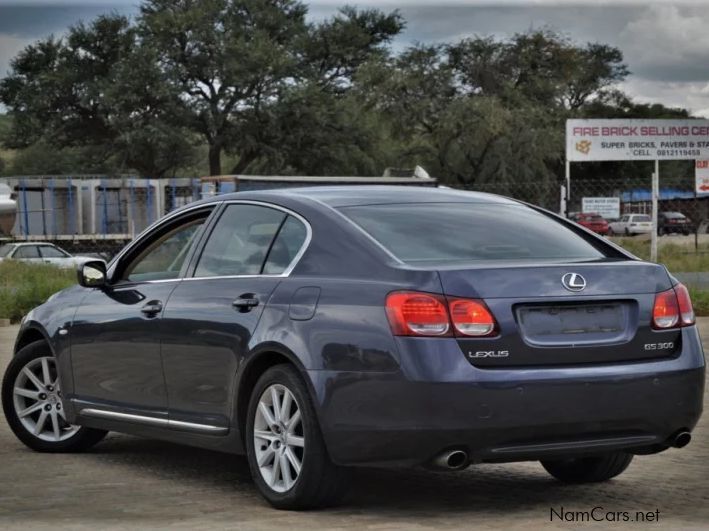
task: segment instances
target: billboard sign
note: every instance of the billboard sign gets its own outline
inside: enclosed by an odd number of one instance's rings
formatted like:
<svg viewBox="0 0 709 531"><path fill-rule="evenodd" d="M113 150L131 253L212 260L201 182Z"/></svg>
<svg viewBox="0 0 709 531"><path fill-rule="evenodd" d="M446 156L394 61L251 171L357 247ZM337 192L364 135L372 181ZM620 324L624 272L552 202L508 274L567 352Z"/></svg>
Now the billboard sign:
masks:
<svg viewBox="0 0 709 531"><path fill-rule="evenodd" d="M573 162L596 161L661 160L682 160L709 159L709 120L696 120L690 119L678 120L600 119L573 119L566 122L566 160Z"/></svg>
<svg viewBox="0 0 709 531"><path fill-rule="evenodd" d="M709 160L697 160L695 163L695 181L696 183L695 188L697 195L705 195L709 194Z"/></svg>
<svg viewBox="0 0 709 531"><path fill-rule="evenodd" d="M582 197L582 213L596 213L600 215L605 219L616 219L620 218L620 198L616 197Z"/></svg>

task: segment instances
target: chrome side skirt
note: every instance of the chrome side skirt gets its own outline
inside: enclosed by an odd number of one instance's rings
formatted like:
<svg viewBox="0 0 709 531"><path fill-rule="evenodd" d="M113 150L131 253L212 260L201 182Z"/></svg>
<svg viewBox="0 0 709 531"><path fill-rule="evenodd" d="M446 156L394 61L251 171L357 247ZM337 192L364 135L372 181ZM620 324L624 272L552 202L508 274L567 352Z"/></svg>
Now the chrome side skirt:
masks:
<svg viewBox="0 0 709 531"><path fill-rule="evenodd" d="M173 429L183 431L187 431L214 434L226 434L229 430L225 427L187 422L141 415L124 413L94 408L85 408L80 410L79 415L89 417L121 421Z"/></svg>

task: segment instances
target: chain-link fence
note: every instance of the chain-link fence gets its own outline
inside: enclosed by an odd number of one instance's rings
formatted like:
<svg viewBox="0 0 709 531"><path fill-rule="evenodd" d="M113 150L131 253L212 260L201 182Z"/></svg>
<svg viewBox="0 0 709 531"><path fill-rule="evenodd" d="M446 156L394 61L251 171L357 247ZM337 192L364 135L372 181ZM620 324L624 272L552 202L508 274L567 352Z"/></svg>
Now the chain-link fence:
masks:
<svg viewBox="0 0 709 531"><path fill-rule="evenodd" d="M539 183L495 183L474 185L467 189L503 195L533 204L558 213L571 215L584 212L601 214L607 221L614 222L626 214L641 214L652 215L652 189L651 176L644 177L617 179L572 179L569 197L567 202L565 183L561 182ZM709 221L709 196L696 196L694 189L694 182L685 178L661 177L659 183L658 212L680 213L688 218L688 228L690 232L708 233ZM686 232L686 227L676 230L665 223L660 215L659 224L660 234L670 232ZM600 211L597 206L605 204L605 209Z"/></svg>

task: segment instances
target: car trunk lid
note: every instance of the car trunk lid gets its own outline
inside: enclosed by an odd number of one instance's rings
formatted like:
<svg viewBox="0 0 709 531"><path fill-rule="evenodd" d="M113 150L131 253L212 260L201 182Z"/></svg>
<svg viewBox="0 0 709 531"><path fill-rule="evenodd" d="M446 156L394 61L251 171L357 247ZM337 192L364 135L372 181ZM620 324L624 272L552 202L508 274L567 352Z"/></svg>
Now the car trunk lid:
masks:
<svg viewBox="0 0 709 531"><path fill-rule="evenodd" d="M439 270L444 294L449 297L483 299L497 320L499 334L492 338L458 338L459 345L470 362L479 367L546 365L564 365L584 363L609 363L671 356L678 352L680 336L678 329L664 331L652 330L651 323L655 294L671 288L670 277L661 265L629 260L592 263L580 263L532 265L481 265L469 268Z"/></svg>

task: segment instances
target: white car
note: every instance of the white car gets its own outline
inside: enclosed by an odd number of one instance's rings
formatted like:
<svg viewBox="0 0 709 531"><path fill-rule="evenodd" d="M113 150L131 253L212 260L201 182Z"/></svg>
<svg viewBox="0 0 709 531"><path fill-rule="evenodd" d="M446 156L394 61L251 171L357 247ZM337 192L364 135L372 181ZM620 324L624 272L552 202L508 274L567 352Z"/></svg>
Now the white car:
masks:
<svg viewBox="0 0 709 531"><path fill-rule="evenodd" d="M644 214L625 214L617 221L611 222L609 226L611 234L631 236L641 234L649 234L652 230L652 221L650 215Z"/></svg>
<svg viewBox="0 0 709 531"><path fill-rule="evenodd" d="M73 256L59 247L49 243L9 243L0 246L0 261L7 259L18 260L33 263L49 263L61 267L72 268L79 264L93 259L89 257L77 256Z"/></svg>

